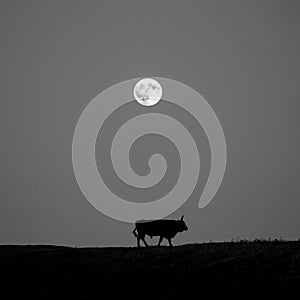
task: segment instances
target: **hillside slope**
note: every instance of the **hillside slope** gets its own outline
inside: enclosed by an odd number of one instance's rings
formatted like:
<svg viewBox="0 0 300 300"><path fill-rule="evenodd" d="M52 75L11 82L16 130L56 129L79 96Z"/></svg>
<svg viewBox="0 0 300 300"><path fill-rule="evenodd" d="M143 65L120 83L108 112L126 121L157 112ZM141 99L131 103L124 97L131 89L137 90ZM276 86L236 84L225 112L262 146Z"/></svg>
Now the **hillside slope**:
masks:
<svg viewBox="0 0 300 300"><path fill-rule="evenodd" d="M2 275L1 294L9 298L30 296L30 298L53 299L57 297L79 299L100 298L107 299L115 297L129 298L166 298L182 296L197 300L206 295L214 297L248 299L252 298L269 299L279 298L292 299L300 299L300 242L253 242L249 243L217 243L184 245L171 248L167 247L131 248L75 248L52 246L0 246L0 268Z"/></svg>

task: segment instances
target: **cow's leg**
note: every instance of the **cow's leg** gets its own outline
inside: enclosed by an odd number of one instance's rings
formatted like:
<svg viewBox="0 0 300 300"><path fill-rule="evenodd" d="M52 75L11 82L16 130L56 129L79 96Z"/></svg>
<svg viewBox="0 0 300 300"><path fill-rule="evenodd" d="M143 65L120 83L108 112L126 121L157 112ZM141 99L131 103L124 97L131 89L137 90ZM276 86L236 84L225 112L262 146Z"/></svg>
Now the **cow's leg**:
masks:
<svg viewBox="0 0 300 300"><path fill-rule="evenodd" d="M145 235L143 235L139 238L141 238L146 247L148 247L148 245L145 239Z"/></svg>
<svg viewBox="0 0 300 300"><path fill-rule="evenodd" d="M162 236L160 236L158 244L159 247L164 237Z"/></svg>
<svg viewBox="0 0 300 300"><path fill-rule="evenodd" d="M171 242L171 238L168 238L169 246L173 246Z"/></svg>
<svg viewBox="0 0 300 300"><path fill-rule="evenodd" d="M140 247L140 239L141 239L138 235L137 237L137 247Z"/></svg>

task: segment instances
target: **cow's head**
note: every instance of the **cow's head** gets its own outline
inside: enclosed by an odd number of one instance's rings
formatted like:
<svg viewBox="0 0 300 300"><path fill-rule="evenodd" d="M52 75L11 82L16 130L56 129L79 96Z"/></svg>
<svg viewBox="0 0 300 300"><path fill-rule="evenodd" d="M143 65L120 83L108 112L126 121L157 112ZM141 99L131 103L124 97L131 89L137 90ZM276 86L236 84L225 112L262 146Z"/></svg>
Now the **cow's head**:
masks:
<svg viewBox="0 0 300 300"><path fill-rule="evenodd" d="M179 227L180 232L187 231L188 229L188 228L183 219L184 217L183 215L179 221L178 219Z"/></svg>

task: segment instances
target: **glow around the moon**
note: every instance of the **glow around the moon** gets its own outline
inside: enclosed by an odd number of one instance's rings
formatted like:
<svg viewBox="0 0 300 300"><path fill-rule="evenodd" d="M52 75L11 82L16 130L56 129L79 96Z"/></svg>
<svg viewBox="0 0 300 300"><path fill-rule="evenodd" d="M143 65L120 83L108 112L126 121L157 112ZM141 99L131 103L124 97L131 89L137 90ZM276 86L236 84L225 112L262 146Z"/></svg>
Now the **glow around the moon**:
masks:
<svg viewBox="0 0 300 300"><path fill-rule="evenodd" d="M144 78L136 83L135 87L133 92L134 96L138 103L145 106L150 106L154 105L160 101L162 97L162 88L158 81L155 80L151 78Z"/></svg>

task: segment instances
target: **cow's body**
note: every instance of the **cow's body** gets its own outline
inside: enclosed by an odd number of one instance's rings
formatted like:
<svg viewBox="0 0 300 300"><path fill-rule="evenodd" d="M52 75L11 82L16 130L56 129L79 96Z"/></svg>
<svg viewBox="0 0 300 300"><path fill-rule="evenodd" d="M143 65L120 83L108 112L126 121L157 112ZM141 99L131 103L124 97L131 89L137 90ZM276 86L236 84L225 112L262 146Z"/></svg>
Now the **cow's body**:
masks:
<svg viewBox="0 0 300 300"><path fill-rule="evenodd" d="M147 247L148 245L145 240L145 236L147 235L151 237L156 236L160 237L158 245L159 247L165 237L168 241L170 246L172 246L171 239L174 238L177 233L182 232L188 230L182 216L181 220L140 220L135 223L135 228L133 233L137 239L138 248L140 245L140 240L142 240Z"/></svg>

